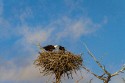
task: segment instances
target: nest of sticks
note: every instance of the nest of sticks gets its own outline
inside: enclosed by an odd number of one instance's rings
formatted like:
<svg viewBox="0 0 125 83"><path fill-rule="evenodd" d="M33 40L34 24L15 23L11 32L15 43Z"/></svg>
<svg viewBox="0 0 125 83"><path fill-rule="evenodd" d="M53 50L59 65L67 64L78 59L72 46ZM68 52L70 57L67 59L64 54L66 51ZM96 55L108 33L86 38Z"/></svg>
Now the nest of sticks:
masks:
<svg viewBox="0 0 125 83"><path fill-rule="evenodd" d="M72 53L67 51L66 52L58 51L52 52L46 51L48 52L39 52L39 56L38 57L34 62L34 63L38 68L39 66L40 72L40 74L41 72L44 76L49 75L55 74L56 82L56 83L60 83L61 77L61 76L65 76L63 77L67 76L68 78L72 77L73 79L72 74L74 71L76 74L77 69L78 71L82 65L82 61L83 61L81 56L80 55L76 55Z"/></svg>

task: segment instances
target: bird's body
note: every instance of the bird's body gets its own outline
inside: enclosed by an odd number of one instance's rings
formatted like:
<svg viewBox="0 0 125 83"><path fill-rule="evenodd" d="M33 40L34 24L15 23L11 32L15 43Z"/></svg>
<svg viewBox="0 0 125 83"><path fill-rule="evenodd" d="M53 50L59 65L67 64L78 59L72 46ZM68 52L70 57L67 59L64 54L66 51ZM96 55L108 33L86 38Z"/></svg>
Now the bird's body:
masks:
<svg viewBox="0 0 125 83"><path fill-rule="evenodd" d="M41 48L45 49L47 51L52 51L56 48L52 45L48 45Z"/></svg>
<svg viewBox="0 0 125 83"><path fill-rule="evenodd" d="M49 45L42 47L39 45L38 45L43 52L48 51L55 51L53 50L58 51L60 51L65 52L65 48L63 46L57 45Z"/></svg>

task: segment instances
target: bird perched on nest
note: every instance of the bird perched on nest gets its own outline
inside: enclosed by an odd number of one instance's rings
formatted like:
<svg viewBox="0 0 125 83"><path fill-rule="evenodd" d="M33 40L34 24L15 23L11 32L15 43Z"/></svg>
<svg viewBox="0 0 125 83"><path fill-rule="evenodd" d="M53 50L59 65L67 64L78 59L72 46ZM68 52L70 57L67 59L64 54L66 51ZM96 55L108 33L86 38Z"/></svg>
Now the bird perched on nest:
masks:
<svg viewBox="0 0 125 83"><path fill-rule="evenodd" d="M44 51L55 51L53 50L57 51L61 51L65 52L65 48L63 46L57 45L49 45L42 47L39 45L41 50Z"/></svg>
<svg viewBox="0 0 125 83"><path fill-rule="evenodd" d="M37 45L43 52L48 51L52 51L56 48L52 45L48 45L43 47L39 44Z"/></svg>
<svg viewBox="0 0 125 83"><path fill-rule="evenodd" d="M42 48L46 51L51 51L55 50L55 49L54 45L48 45L43 47Z"/></svg>

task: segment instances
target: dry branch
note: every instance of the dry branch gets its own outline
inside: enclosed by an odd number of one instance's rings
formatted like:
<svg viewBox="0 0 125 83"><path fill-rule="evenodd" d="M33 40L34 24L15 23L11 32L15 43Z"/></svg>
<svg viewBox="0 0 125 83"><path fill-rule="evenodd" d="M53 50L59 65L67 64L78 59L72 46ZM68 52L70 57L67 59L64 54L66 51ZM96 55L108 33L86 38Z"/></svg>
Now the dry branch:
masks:
<svg viewBox="0 0 125 83"><path fill-rule="evenodd" d="M123 67L118 71L111 75L111 76L115 76L119 74L120 73L124 73L125 67L125 65L123 65Z"/></svg>
<svg viewBox="0 0 125 83"><path fill-rule="evenodd" d="M101 64L95 57L92 53L85 44L86 50L87 48L88 53L94 60L97 64L106 74L110 75L110 74L105 68L105 66L101 65Z"/></svg>
<svg viewBox="0 0 125 83"><path fill-rule="evenodd" d="M76 81L76 83L80 83L78 82L83 79L83 75L81 78Z"/></svg>
<svg viewBox="0 0 125 83"><path fill-rule="evenodd" d="M105 83L108 83L111 79L112 77L118 75L120 73L124 73L125 69L125 65L123 65L123 67L118 71L112 74L106 70L105 66L102 65L96 58L92 53L87 47L86 44L84 44L86 49L87 49L88 53L94 60L97 64L104 72L105 73L100 76L94 73L88 69L86 68L88 67L83 66L84 69L92 74L97 78L101 80Z"/></svg>
<svg viewBox="0 0 125 83"><path fill-rule="evenodd" d="M89 83L92 83L93 78L91 79L90 79Z"/></svg>

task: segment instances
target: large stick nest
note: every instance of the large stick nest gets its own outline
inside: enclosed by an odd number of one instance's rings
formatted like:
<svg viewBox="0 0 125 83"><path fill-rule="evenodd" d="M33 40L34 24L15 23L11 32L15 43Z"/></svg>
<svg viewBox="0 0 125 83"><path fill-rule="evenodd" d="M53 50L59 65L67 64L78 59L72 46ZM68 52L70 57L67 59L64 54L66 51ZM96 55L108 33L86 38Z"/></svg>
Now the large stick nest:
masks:
<svg viewBox="0 0 125 83"><path fill-rule="evenodd" d="M73 71L74 72L76 73L77 69L78 71L82 65L82 61L83 61L80 55L76 55L72 53L67 51L65 52L60 51L50 52L46 51L48 52L39 52L39 55L37 59L36 59L34 63L37 67L41 67L40 68L41 73L43 73L43 75L48 75L55 74L56 78L60 79L62 75L66 76L65 75L69 78L70 77L74 78L72 76Z"/></svg>

